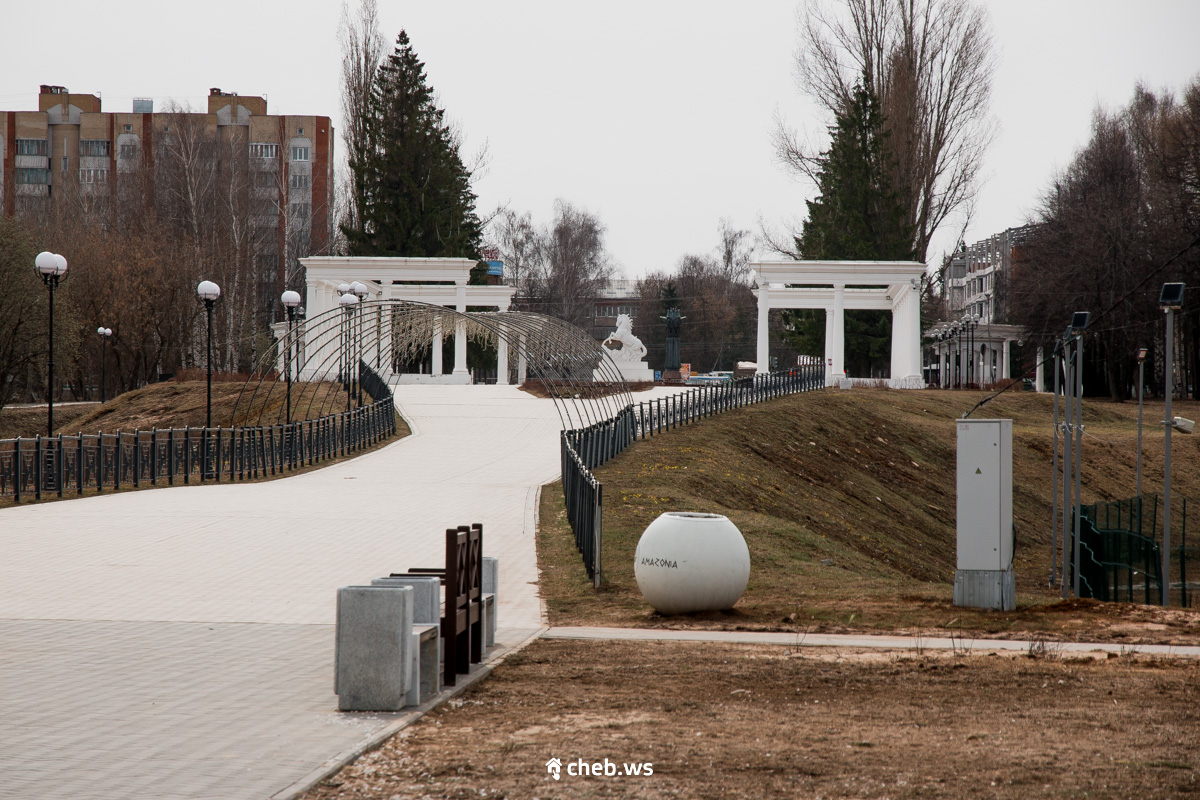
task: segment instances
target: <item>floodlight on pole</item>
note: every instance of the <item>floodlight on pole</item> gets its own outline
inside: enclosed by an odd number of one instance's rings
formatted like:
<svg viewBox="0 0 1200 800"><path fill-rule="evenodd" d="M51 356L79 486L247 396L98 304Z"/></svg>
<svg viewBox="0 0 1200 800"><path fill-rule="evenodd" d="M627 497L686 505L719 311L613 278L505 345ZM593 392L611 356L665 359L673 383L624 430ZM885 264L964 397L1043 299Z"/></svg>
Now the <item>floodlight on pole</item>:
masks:
<svg viewBox="0 0 1200 800"><path fill-rule="evenodd" d="M1171 438L1174 421L1172 407L1174 384L1174 311L1182 309L1186 284L1180 282L1164 283L1160 292L1159 305L1165 312L1166 320L1164 358L1165 364L1164 455L1163 522L1161 602L1166 607L1169 599L1170 575L1170 538Z"/></svg>
<svg viewBox="0 0 1200 800"><path fill-rule="evenodd" d="M1141 504L1142 466L1142 435L1143 413L1144 379L1144 371L1145 361L1148 354L1148 348L1143 347L1138 349L1137 356L1139 377L1138 382L1138 435L1136 469L1136 491L1138 499L1139 528L1140 530Z"/></svg>

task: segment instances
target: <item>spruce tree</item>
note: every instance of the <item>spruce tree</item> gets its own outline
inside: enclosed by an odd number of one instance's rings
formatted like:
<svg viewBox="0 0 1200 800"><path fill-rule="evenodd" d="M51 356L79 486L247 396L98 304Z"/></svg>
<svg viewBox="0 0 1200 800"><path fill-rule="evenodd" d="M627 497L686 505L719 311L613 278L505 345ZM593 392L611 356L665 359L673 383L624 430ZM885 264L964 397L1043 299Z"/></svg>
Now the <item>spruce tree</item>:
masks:
<svg viewBox="0 0 1200 800"><path fill-rule="evenodd" d="M352 255L420 257L477 257L482 229L474 208L476 197L470 186L471 173L462 162L456 137L444 119L444 111L436 105L421 62L414 51L405 31L400 31L394 52L377 69L365 124L367 145L361 158L350 162L358 192L353 199L358 225L342 227Z"/></svg>
<svg viewBox="0 0 1200 800"><path fill-rule="evenodd" d="M850 103L836 118L830 149L823 153L817 176L818 196L807 203L809 213L795 246L805 260L912 260L913 238L900 197L893 187L882 112L866 81L857 85ZM884 311L848 312L845 318L845 364L848 372L866 375L888 364L891 316ZM816 310L785 312L788 342L803 354L824 352L824 313Z"/></svg>

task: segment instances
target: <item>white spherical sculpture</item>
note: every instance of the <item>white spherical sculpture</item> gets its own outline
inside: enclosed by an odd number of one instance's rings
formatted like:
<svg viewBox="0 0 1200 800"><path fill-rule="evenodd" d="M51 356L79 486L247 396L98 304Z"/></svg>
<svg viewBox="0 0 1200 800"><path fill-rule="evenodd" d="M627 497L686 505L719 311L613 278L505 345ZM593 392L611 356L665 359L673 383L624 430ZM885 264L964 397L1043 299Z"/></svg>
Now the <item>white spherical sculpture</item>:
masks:
<svg viewBox="0 0 1200 800"><path fill-rule="evenodd" d="M731 609L745 591L750 573L749 550L741 533L727 517L716 514L680 512L666 512L651 523L642 534L635 552L635 576L639 589L647 601L660 613L667 615Z"/></svg>

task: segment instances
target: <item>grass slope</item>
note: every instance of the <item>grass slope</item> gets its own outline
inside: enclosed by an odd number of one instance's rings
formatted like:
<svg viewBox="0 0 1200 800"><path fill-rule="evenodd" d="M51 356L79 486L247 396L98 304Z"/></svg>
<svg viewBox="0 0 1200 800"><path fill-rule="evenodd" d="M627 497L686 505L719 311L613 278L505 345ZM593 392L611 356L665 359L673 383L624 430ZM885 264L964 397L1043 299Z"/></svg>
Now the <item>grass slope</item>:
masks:
<svg viewBox="0 0 1200 800"><path fill-rule="evenodd" d="M640 532L664 510L724 513L741 529L751 549L752 573L746 595L733 612L671 619L673 625L810 630L913 629L1064 633L1084 616L1105 622L1090 626L1097 635L1138 637L1143 621L1152 620L1189 639L1200 637L1196 616L1188 612L1076 601L1055 604L1057 593L1046 586L1050 560L1052 398L1031 393L1003 395L973 416L1014 419L1014 507L1019 610L1006 615L953 608L950 601L955 561L955 419L985 395L970 392L857 390L802 394L728 413L638 444L596 472L604 485L604 587L592 592L574 548L557 484L544 490L539 548L545 595L553 624L663 625L641 597L633 576L633 555ZM1136 448L1136 404L1085 403L1084 501L1133 495ZM1177 435L1173 442L1175 495L1200 497L1199 440ZM1146 409L1144 491L1161 491L1162 432L1149 422L1161 418L1161 406ZM1196 403L1177 403L1177 414L1195 416Z"/></svg>

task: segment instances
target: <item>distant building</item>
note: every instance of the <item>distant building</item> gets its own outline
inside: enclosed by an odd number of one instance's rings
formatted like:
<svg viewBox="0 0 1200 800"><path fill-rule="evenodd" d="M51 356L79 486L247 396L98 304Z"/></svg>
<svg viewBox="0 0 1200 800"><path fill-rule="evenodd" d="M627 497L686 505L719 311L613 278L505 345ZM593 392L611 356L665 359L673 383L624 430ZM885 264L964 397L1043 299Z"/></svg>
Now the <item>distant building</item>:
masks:
<svg viewBox="0 0 1200 800"><path fill-rule="evenodd" d="M595 338L602 341L614 331L619 315L625 314L636 322L642 307L642 301L638 287L638 281L629 279L609 279L597 294L595 301L592 333Z"/></svg>
<svg viewBox="0 0 1200 800"><path fill-rule="evenodd" d="M289 269L298 268L297 257L329 251L333 235L333 130L329 116L268 115L266 99L210 89L207 113L154 113L152 99L134 98L130 112L102 112L99 95L70 93L65 87L42 85L36 111L0 111L0 214L5 216L47 214L58 198L78 193L86 208L103 209L119 192L123 180L138 175L148 179L155 203L165 203L166 161L182 136L180 126L197 133L202 145L195 150L204 168L244 170L247 207L256 234L251 243L255 265L260 267L265 289L282 289Z"/></svg>
<svg viewBox="0 0 1200 800"><path fill-rule="evenodd" d="M1021 249L1033 232L1034 225L1010 229L968 246L964 244L954 253L945 258L946 317L926 330L926 380L935 385L991 384L1012 376L1012 343L1020 343L1024 333L1023 329L1009 323L1009 287L1011 282L1013 261L1019 258Z"/></svg>

